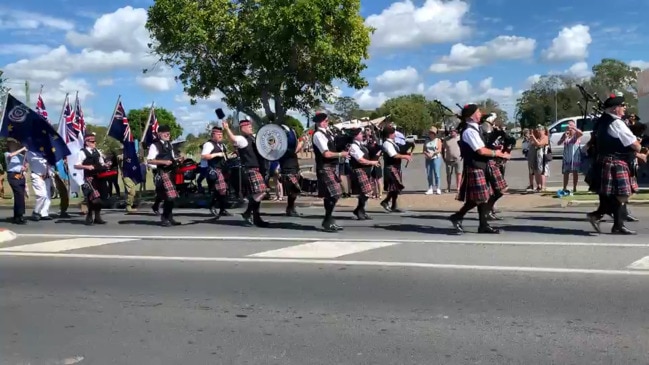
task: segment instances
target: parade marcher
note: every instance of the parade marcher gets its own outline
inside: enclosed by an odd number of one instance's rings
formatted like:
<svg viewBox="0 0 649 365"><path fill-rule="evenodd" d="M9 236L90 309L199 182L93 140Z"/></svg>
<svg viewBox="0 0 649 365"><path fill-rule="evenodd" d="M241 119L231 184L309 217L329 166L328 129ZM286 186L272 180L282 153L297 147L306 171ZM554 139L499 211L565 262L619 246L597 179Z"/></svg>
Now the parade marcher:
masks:
<svg viewBox="0 0 649 365"><path fill-rule="evenodd" d="M29 151L26 155L30 167L32 188L35 194L35 203L32 215L32 219L35 221L52 219L49 215L49 210L51 203L52 181L53 174L52 169L48 162L42 155Z"/></svg>
<svg viewBox="0 0 649 365"><path fill-rule="evenodd" d="M516 142L515 138L509 136L503 128L502 124L496 123L497 115L493 113L482 115L480 127L486 147L490 149L510 154ZM502 193L495 192L488 204L491 208L487 219L494 220L501 220L501 218L496 215L495 209L495 205L499 199L503 196ZM494 160L504 180L505 175L507 159L497 157Z"/></svg>
<svg viewBox="0 0 649 365"><path fill-rule="evenodd" d="M227 150L223 140L223 129L215 126L211 129L211 139L203 144L201 155L202 160L207 163L206 179L212 192L212 201L210 206L214 214L217 205L219 209L217 214L215 214L217 219L222 216L232 216L226 209L228 204L227 195L228 185L224 176L224 170L226 166L227 158Z"/></svg>
<svg viewBox="0 0 649 365"><path fill-rule="evenodd" d="M22 225L27 223L24 218L25 210L25 196L26 188L25 173L28 167L28 164L23 153L27 151L26 147L21 147L20 142L14 139L7 139L7 150L4 155L6 165L7 177L8 182L13 193L13 198L14 202L13 207L13 214L12 223Z"/></svg>
<svg viewBox="0 0 649 365"><path fill-rule="evenodd" d="M370 179L372 168L379 166L379 161L374 161L370 160L370 153L367 147L363 143L364 136L362 128L352 130L352 135L354 138L354 143L351 144L349 151L351 158L350 162L354 180L353 186L356 188L351 190L358 190L358 204L353 213L359 220L366 220L371 219L367 214L365 210L366 203L373 193L373 185Z"/></svg>
<svg viewBox="0 0 649 365"><path fill-rule="evenodd" d="M298 154L302 149L304 144L303 139L299 138L294 150L287 150L285 154L279 159L280 173L280 180L288 201L286 211L287 216L297 217L301 215L295 210L295 203L301 191L300 182L300 170Z"/></svg>
<svg viewBox="0 0 649 365"><path fill-rule="evenodd" d="M161 198L163 206L163 211L161 215L161 225L165 227L179 225L181 224L173 219L173 210L178 194L172 176L177 167L177 159L170 141L171 135L169 126L161 125L158 129L158 135L159 139L150 146L147 156L147 163L156 166L156 172L154 176L154 184L156 191L156 198Z"/></svg>
<svg viewBox="0 0 649 365"><path fill-rule="evenodd" d="M133 206L135 205L136 191L136 184L131 177L127 177L124 173L124 153L122 149L122 153L117 156L117 160L119 171L122 177L122 181L124 188L126 196L125 204L125 208L127 213L134 213L138 210Z"/></svg>
<svg viewBox="0 0 649 365"><path fill-rule="evenodd" d="M626 108L624 96L612 94L604 103L605 113L598 119L596 135L598 171L591 175L591 179L596 179L600 171L598 188L600 196L604 203L600 205L601 210L588 214L588 219L598 233L600 230L601 213L613 212L614 222L611 233L616 234L631 235L636 233L626 228L624 224L627 218L626 205L631 195L637 191L636 170L631 168L636 157L646 161L647 155L637 138L620 118L624 115Z"/></svg>
<svg viewBox="0 0 649 365"><path fill-rule="evenodd" d="M326 232L335 232L344 229L337 224L333 218L333 212L337 202L342 195L342 191L341 180L337 173L337 168L340 161L348 156L348 152L336 150L336 145L334 136L328 130L328 116L324 113L318 113L312 118L317 130L313 134L313 139L317 181L318 181L318 196L324 199L325 215L322 225Z"/></svg>
<svg viewBox="0 0 649 365"><path fill-rule="evenodd" d="M266 172L266 160L261 157L256 146L252 123L250 120L241 120L239 124L241 135L235 135L226 121L222 122L223 129L227 135L229 139L237 149L246 177L248 197L248 206L246 210L242 215L248 226L268 227L268 222L262 220L260 212L261 202L265 196L267 188L264 177Z"/></svg>
<svg viewBox="0 0 649 365"><path fill-rule="evenodd" d="M400 193L404 188L402 180L401 160L411 161L412 156L408 154L402 154L400 148L395 141L396 131L392 126L386 126L381 133L384 140L382 147L384 159L384 189L387 193L386 198L379 204L388 212L393 212L398 213L402 212L397 205L397 199Z"/></svg>
<svg viewBox="0 0 649 365"><path fill-rule="evenodd" d="M498 229L491 227L488 222L488 218L495 202L507 188L507 184L493 159L498 158L508 159L510 155L487 147L479 125L482 115L477 105L468 103L461 111L461 116L463 121L460 125L461 138L460 145L464 162L464 172L462 178L462 184L458 193L457 199L464 202L463 207L449 218L458 232L463 233L462 221L467 212L476 207L478 208L479 220L479 233L499 233Z"/></svg>
<svg viewBox="0 0 649 365"><path fill-rule="evenodd" d="M107 194L107 184L99 180L97 176L98 173L105 171L106 165L101 153L96 147L96 135L88 134L84 139L84 147L78 152L76 161L74 168L78 170L83 170L84 176L84 183L81 188L84 195L87 206L86 218L85 221L86 225L101 224L107 223L101 218L102 200Z"/></svg>

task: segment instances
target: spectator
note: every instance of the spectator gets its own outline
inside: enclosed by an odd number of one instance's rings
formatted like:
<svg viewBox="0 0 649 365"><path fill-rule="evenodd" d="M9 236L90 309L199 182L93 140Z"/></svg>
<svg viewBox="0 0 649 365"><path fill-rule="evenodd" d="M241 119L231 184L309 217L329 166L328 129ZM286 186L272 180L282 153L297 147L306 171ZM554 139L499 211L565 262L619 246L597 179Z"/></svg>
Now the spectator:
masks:
<svg viewBox="0 0 649 365"><path fill-rule="evenodd" d="M581 150L580 145L583 132L576 128L576 125L574 121L570 121L566 130L558 142L559 145L563 144L564 148L563 149L562 171L563 175L563 194L570 195L577 191L577 187L581 162ZM567 190L570 174L573 178L573 192Z"/></svg>
<svg viewBox="0 0 649 365"><path fill-rule="evenodd" d="M440 184L442 156L441 157L442 147L441 139L437 137L438 130L433 125L429 131L428 141L423 145L423 151L426 160L425 165L427 176L429 189L426 191L426 195L430 195L434 193L438 195L441 194Z"/></svg>
<svg viewBox="0 0 649 365"><path fill-rule="evenodd" d="M543 125L538 125L536 129L533 130L529 137L530 139L530 145L528 154L529 182L528 191L533 191L540 192L545 190L547 178L549 175L549 163L552 159L549 147L549 141L547 129ZM537 187L534 190L534 182L536 182Z"/></svg>
<svg viewBox="0 0 649 365"><path fill-rule="evenodd" d="M456 188L459 189L461 182L463 166L459 144L460 137L456 129L452 129L449 137L444 140L442 146L442 154L446 168L447 192L451 192L452 175L455 174L456 180Z"/></svg>

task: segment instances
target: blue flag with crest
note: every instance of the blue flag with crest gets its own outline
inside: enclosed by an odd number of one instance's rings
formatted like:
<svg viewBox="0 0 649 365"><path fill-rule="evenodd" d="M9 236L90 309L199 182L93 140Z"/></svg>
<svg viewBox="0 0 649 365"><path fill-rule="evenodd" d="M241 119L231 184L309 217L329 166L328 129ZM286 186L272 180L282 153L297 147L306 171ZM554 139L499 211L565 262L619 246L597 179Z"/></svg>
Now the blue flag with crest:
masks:
<svg viewBox="0 0 649 365"><path fill-rule="evenodd" d="M14 138L24 145L31 151L44 157L50 165L55 165L60 160L71 154L65 142L49 122L36 112L18 100L10 94L8 94L0 130L0 137Z"/></svg>

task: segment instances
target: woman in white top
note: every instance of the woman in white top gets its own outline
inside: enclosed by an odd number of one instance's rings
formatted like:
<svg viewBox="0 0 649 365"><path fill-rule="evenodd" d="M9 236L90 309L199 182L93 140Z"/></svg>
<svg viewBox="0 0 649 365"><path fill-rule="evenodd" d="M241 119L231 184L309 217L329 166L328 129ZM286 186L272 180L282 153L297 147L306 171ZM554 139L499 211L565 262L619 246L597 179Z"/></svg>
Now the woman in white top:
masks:
<svg viewBox="0 0 649 365"><path fill-rule="evenodd" d="M441 178L441 168L442 160L441 156L442 148L442 143L441 139L437 137L438 131L437 127L432 126L429 131L429 141L423 146L423 150L426 160L425 166L427 175L429 189L425 194L430 195L434 193L438 195L441 194L440 184Z"/></svg>

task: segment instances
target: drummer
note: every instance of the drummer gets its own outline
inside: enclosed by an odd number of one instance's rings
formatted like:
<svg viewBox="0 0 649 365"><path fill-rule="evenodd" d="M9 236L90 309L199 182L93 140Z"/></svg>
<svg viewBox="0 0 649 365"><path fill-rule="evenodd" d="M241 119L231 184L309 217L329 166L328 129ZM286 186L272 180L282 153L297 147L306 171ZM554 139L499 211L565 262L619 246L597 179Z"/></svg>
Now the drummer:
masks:
<svg viewBox="0 0 649 365"><path fill-rule="evenodd" d="M302 149L304 145L302 137L296 141L295 145L289 141L286 153L280 158L279 163L281 176L280 176L284 194L286 194L288 198L288 202L286 210L286 215L292 217L297 217L302 216L295 210L295 203L298 196L301 192L301 189L299 181L300 175L300 170L298 154ZM296 139L295 131L292 129L290 138Z"/></svg>
<svg viewBox="0 0 649 365"><path fill-rule="evenodd" d="M226 121L222 121L222 127L228 138L234 145L238 149L238 153L247 178L247 190L249 194L248 201L248 208L242 215L245 221L248 226L268 227L268 222L262 220L260 213L261 200L267 195L267 186L264 178L266 170L266 161L260 156L255 143L255 138L253 132L252 122L248 120L241 120L239 124L241 135L235 135Z"/></svg>
<svg viewBox="0 0 649 365"><path fill-rule="evenodd" d="M174 181L171 176L174 169L175 161L177 160L170 140L171 136L169 126L161 125L158 129L158 133L159 139L150 146L147 156L147 164L156 165L156 171L154 179L154 183L156 190L156 195L163 199L163 212L161 216L161 226L166 227L179 225L181 224L173 219L173 209L178 195Z"/></svg>
<svg viewBox="0 0 649 365"><path fill-rule="evenodd" d="M218 218L222 216L232 216L227 210L227 183L223 172L227 158L227 151L226 146L223 142L223 130L217 126L213 126L211 133L211 139L203 144L201 155L201 159L207 163L207 180L213 195L211 205L212 209L218 206L219 210L216 216Z"/></svg>

